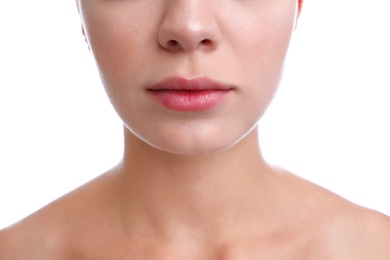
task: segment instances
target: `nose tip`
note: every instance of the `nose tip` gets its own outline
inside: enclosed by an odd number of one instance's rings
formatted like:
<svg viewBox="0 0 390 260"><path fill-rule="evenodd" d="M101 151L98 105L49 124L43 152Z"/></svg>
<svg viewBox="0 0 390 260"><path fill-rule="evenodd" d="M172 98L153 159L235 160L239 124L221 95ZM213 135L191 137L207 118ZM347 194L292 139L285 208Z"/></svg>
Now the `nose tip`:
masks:
<svg viewBox="0 0 390 260"><path fill-rule="evenodd" d="M166 50L173 52L201 50L206 51L211 51L217 47L221 36L218 25L210 8L204 0L201 5L188 4L192 1L185 0L187 1L178 1L182 4L173 5L169 5L159 29L159 45Z"/></svg>

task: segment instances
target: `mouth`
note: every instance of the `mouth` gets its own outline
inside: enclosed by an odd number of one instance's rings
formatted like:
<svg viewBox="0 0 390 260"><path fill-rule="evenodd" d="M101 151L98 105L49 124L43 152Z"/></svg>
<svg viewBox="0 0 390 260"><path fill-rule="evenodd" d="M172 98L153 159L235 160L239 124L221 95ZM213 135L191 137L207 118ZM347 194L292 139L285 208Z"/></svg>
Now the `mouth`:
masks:
<svg viewBox="0 0 390 260"><path fill-rule="evenodd" d="M174 77L160 82L147 88L148 93L150 94L155 101L167 109L175 111L203 111L213 109L222 103L234 89L234 86L218 82L205 78L199 78L189 79L178 77Z"/></svg>

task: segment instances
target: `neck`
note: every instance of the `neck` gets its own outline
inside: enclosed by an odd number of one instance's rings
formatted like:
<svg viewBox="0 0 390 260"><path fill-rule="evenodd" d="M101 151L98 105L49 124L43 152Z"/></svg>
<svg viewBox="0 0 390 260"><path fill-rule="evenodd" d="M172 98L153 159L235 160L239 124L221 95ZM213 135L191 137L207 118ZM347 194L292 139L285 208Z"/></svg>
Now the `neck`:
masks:
<svg viewBox="0 0 390 260"><path fill-rule="evenodd" d="M262 158L258 143L257 130L255 130L233 147L227 150L213 154L191 156L168 153L154 148L144 143L129 132L125 132L125 153L123 162L118 172L120 177L120 195L123 213L130 224L144 222L144 227L150 227L154 230L159 230L161 235L168 236L168 230L192 229L198 232L207 231L207 235L224 230L230 230L237 225L237 221L246 222L250 220L254 212L263 204L261 200L266 200L265 196L267 187L267 172L269 168ZM259 212L255 212L257 217Z"/></svg>

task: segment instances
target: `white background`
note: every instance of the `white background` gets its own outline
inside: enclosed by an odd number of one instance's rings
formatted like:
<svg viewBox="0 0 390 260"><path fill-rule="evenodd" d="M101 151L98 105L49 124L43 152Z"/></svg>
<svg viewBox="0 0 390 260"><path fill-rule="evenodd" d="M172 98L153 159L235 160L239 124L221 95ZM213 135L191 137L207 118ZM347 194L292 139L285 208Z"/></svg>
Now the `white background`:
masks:
<svg viewBox="0 0 390 260"><path fill-rule="evenodd" d="M390 18L387 0L340 0L336 1L306 0L297 31L294 36L286 66L285 76L275 100L261 123L261 136L264 155L269 161L282 166L355 202L390 215L390 58ZM78 14L73 0L3 1L0 8L0 228L10 224L27 215L108 169L121 159L122 148L122 127L104 93L91 56L81 34Z"/></svg>

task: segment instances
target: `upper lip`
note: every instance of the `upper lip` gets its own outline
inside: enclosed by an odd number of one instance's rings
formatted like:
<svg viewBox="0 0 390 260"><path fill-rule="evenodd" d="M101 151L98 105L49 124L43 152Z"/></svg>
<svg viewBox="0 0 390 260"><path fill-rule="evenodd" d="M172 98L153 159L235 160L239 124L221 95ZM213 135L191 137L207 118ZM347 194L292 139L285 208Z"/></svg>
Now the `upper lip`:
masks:
<svg viewBox="0 0 390 260"><path fill-rule="evenodd" d="M182 91L191 91L212 90L230 90L234 88L232 85L223 83L203 77L195 78L172 77L161 81L148 87L147 89L153 91L163 90Z"/></svg>

